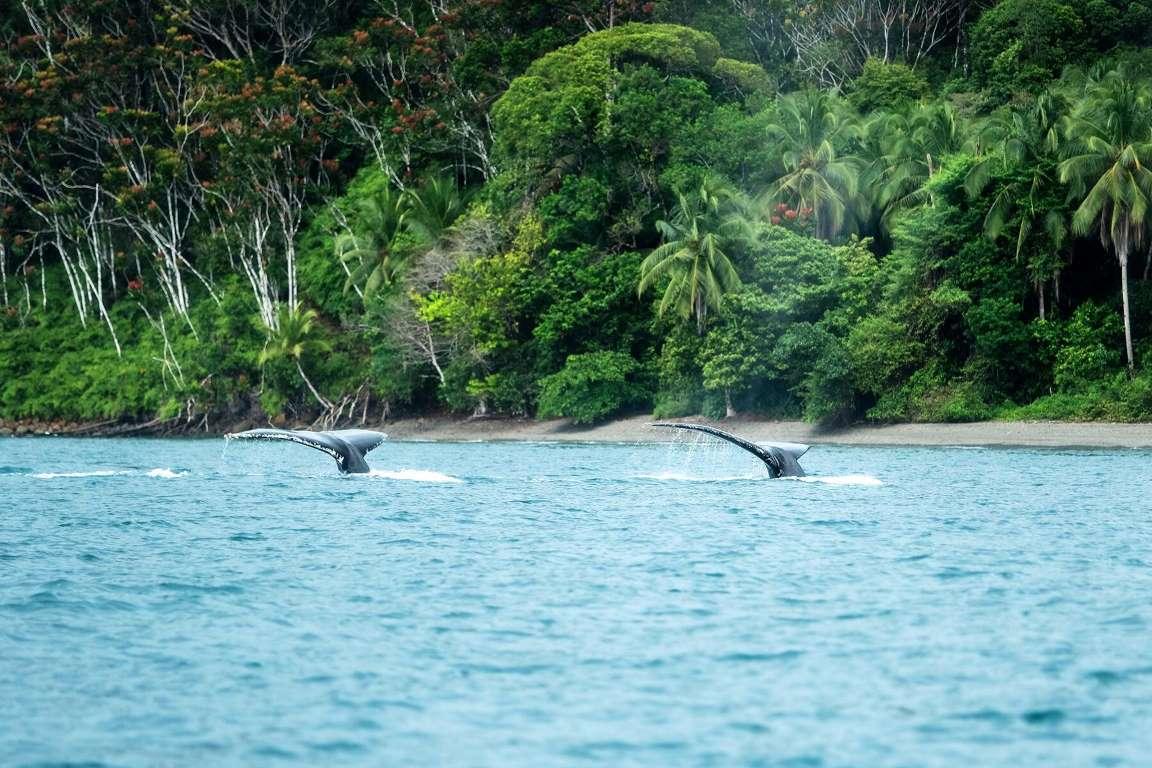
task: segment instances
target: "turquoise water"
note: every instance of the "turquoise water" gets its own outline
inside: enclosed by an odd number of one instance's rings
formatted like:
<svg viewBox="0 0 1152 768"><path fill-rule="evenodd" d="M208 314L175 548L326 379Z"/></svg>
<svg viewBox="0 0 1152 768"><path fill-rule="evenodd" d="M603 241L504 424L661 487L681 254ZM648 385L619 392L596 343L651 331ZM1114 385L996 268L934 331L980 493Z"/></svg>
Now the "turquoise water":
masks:
<svg viewBox="0 0 1152 768"><path fill-rule="evenodd" d="M0 766L1013 766L1148 766L1152 741L1152 454L1141 452L816 447L803 460L814 481L766 480L758 461L727 445L386 444L370 455L374 476L339 477L331 459L300 446L231 444L221 441L0 439Z"/></svg>

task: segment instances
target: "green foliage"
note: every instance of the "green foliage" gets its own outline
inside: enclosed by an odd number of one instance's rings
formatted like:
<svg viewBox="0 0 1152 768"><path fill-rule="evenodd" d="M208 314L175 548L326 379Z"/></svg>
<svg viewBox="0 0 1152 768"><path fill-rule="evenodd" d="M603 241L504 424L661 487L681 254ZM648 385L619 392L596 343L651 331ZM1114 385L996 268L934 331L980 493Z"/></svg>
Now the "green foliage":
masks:
<svg viewBox="0 0 1152 768"><path fill-rule="evenodd" d="M969 308L965 315L965 322L972 336L972 349L974 357L982 368L982 380L996 390L1004 393L1026 392L1031 379L1035 378L1035 368L1031 352L1034 340L1030 329L1021 316L1022 309L1018 302L1007 298L998 297L985 299Z"/></svg>
<svg viewBox="0 0 1152 768"><path fill-rule="evenodd" d="M811 421L835 424L851 418L854 402L851 374L851 358L841 342L824 328L808 323L798 323L789 328L776 344L771 354L771 359L784 380L803 401L805 418Z"/></svg>
<svg viewBox="0 0 1152 768"><path fill-rule="evenodd" d="M928 81L919 73L904 63L898 62L886 63L877 59L869 59L865 63L861 72L853 82L849 94L849 100L859 112L869 112L879 109L892 110L920 100L929 94Z"/></svg>
<svg viewBox="0 0 1152 768"><path fill-rule="evenodd" d="M219 286L220 306L210 301L197 304L193 316L198 336L173 316L154 315L151 323L136 304L120 303L113 308L112 321L120 331L124 355L119 357L107 340L106 330L90 322L86 326L60 302L51 303L59 309L34 317L30 324L6 324L0 333L0 418L91 420L150 417L184 411L189 405L198 413L244 409L243 401L258 378L257 358L264 338L250 322L254 312L245 299L244 289L233 281ZM53 270L47 281L50 296L64 290L61 276ZM161 328L166 330L169 342L166 346Z"/></svg>
<svg viewBox="0 0 1152 768"><path fill-rule="evenodd" d="M699 412L702 403L703 389L698 361L702 338L686 325L677 323L664 334L657 365L657 375L658 387L654 405L654 416L658 418L669 418L689 415Z"/></svg>
<svg viewBox="0 0 1152 768"><path fill-rule="evenodd" d="M335 256L343 262L348 273L345 283L345 292L354 287L361 289L366 297L373 297L382 287L393 285L403 266L403 250L397 247L397 242L405 232L409 206L407 198L394 188L387 186L358 201L356 226L360 233L350 231L339 234L334 241Z"/></svg>
<svg viewBox="0 0 1152 768"><path fill-rule="evenodd" d="M309 419L366 395L382 409L558 414L588 422L651 401L658 416L745 411L818 421L972 419L1004 414L1125 419L1149 416L1152 382L1136 355L1152 354L1152 284L1143 278L1152 185L1152 96L1147 81L1151 13L1146 0L1004 0L972 15L969 77L958 28L936 49L915 53L919 20L895 19L883 50L873 10L848 29L832 4L659 2L352 4L292 8L322 33L273 49L278 11L232 18L227 3L203 3L196 18L160 7L144 25L130 6L84 1L68 5L66 26L11 2L0 74L0 417L152 418ZM239 58L201 30L229 22L254 48Z"/></svg>
<svg viewBox="0 0 1152 768"><path fill-rule="evenodd" d="M520 416L527 414L531 395L533 388L524 375L516 371L505 371L471 378L466 385L466 393L481 405L479 410L483 412L490 408L502 412Z"/></svg>
<svg viewBox="0 0 1152 768"><path fill-rule="evenodd" d="M615 62L629 60L659 67L666 72L708 73L719 56L718 44L710 35L674 25L632 25L612 28L588 35L576 43L548 54L535 62L522 77L516 79L492 109L497 151L502 156L538 169L543 158L561 155L585 143L590 137L610 129L611 109L604 96L613 91L616 78Z"/></svg>
<svg viewBox="0 0 1152 768"><path fill-rule="evenodd" d="M552 251L547 258L543 275L539 277L541 294L548 297L549 305L541 310L532 333L538 356L538 369L552 371L559 367L568 356L592 348L617 346L628 349L640 348L647 341L649 316L644 307L636 302L632 287L638 278L640 255L636 253L603 253L587 245L570 251Z"/></svg>
<svg viewBox="0 0 1152 768"><path fill-rule="evenodd" d="M778 322L785 325L793 321L816 321L835 303L835 281L841 270L836 249L816 239L792 233L781 227L768 227L762 231L751 256L751 278L762 292Z"/></svg>
<svg viewBox="0 0 1152 768"><path fill-rule="evenodd" d="M971 49L973 69L978 79L998 96L1008 96L1018 91L1034 92L1046 85L1064 66L1081 62L1086 52L1085 24L1073 5L1061 0L1004 0L980 16L973 28Z"/></svg>
<svg viewBox="0 0 1152 768"><path fill-rule="evenodd" d="M782 96L777 100L775 116L768 127L768 139L778 144L781 172L771 189L770 200L791 204L798 210L812 212L818 237L833 238L850 226L855 217L860 171L857 159L843 151L853 131L852 118L841 100L829 91L810 90Z"/></svg>
<svg viewBox="0 0 1152 768"><path fill-rule="evenodd" d="M860 391L876 395L880 395L899 383L917 363L923 360L924 352L922 345L909 337L908 330L904 325L889 317L873 316L865 319L853 328L847 339L846 345L851 359L855 382Z"/></svg>
<svg viewBox="0 0 1152 768"><path fill-rule="evenodd" d="M1080 421L1144 422L1152 418L1152 377L1147 374L1130 377L1124 374L1117 374L1096 384L1073 393L1056 393L1039 398L1027 405L1004 408L996 414L998 418L1016 420L1057 420Z"/></svg>
<svg viewBox="0 0 1152 768"><path fill-rule="evenodd" d="M1121 320L1115 312L1106 307L1087 302L1079 307L1061 330L1061 344L1056 354L1053 369L1054 384L1063 392L1074 392L1095 386L1116 372L1120 364L1120 355L1117 341L1123 334Z"/></svg>
<svg viewBox="0 0 1152 768"><path fill-rule="evenodd" d="M737 243L743 231L743 223L735 206L732 192L718 182L708 180L691 194L680 193L670 221L660 221L656 224L664 239L663 244L653 250L640 266L639 294L662 283L664 290L656 312L660 316L671 310L685 319L695 318L698 333L703 333L708 311L720 309L726 294L740 286L740 279L725 249Z"/></svg>
<svg viewBox="0 0 1152 768"><path fill-rule="evenodd" d="M698 356L703 385L706 390L720 391L725 395L726 410L732 410L732 396L748 390L756 381L768 373L768 361L762 338L757 334L754 319L736 309L726 314L724 323L713 328L706 336Z"/></svg>
<svg viewBox="0 0 1152 768"><path fill-rule="evenodd" d="M990 419L994 411L973 382L960 380L948 381L938 366L928 366L912 374L901 386L885 393L867 415L870 420L885 422L900 421L925 422L964 422Z"/></svg>
<svg viewBox="0 0 1152 768"><path fill-rule="evenodd" d="M542 418L568 417L577 423L590 423L604 419L636 403L645 396L633 379L640 365L627 353L603 351L569 356L561 371L541 379L538 416Z"/></svg>
<svg viewBox="0 0 1152 768"><path fill-rule="evenodd" d="M761 103L773 92L774 86L768 73L759 65L749 62L726 58L719 58L713 68L713 75L737 96L756 104Z"/></svg>
<svg viewBox="0 0 1152 768"><path fill-rule="evenodd" d="M609 186L591 176L568 176L563 180L559 189L541 200L539 207L541 218L549 223L548 240L558 246L569 246L599 241L601 233L601 224L608 215L612 192Z"/></svg>

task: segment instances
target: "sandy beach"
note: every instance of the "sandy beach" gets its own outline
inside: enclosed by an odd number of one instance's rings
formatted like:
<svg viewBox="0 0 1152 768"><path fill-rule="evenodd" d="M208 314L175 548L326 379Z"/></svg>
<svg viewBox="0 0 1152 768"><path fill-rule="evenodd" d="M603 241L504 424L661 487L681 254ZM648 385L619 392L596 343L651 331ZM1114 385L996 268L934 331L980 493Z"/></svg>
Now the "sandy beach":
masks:
<svg viewBox="0 0 1152 768"><path fill-rule="evenodd" d="M756 441L778 441L832 445L1017 446L1152 449L1152 423L1056 422L1021 422L999 421L933 424L857 425L841 429L823 429L801 421L785 421L740 417L724 420L689 417L672 421L708 424ZM394 419L383 423L347 424L342 428L362 427L386 432L392 440L465 442L484 441L602 442L647 443L675 441L678 437L675 431L650 428L653 417L645 415L627 417L591 426L572 424L566 419L541 421L519 418L467 418L440 415ZM0 422L0 436L159 437L218 437L228 432L269 425L246 421L230 424L216 424L206 429L174 420L138 423L114 421L95 423L40 422ZM306 423L284 424L286 428L304 429L317 428Z"/></svg>
<svg viewBox="0 0 1152 768"><path fill-rule="evenodd" d="M1152 448L1152 423L988 422L953 424L909 424L850 427L838 430L824 430L803 422L761 420L745 418L717 421L698 418L672 420L710 424L757 441L775 440L813 444L866 445L935 445L1135 448ZM653 420L650 416L635 416L592 426L571 425L567 420L542 421L492 418L462 420L443 417L400 419L378 426L393 439L440 441L492 441L661 442L675 439L674 431L655 429L648 426Z"/></svg>

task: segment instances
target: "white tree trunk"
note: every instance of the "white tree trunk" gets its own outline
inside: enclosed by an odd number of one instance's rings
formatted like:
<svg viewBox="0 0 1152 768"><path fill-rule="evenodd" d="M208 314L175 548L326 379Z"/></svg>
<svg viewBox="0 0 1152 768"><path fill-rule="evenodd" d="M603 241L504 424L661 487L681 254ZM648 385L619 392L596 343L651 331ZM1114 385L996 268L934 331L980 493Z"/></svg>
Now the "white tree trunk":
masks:
<svg viewBox="0 0 1152 768"><path fill-rule="evenodd" d="M1120 261L1122 289L1123 314L1127 360L1127 366L1130 374L1134 371L1134 357L1130 315L1128 281L1128 264L1127 243L1120 246L1118 253Z"/></svg>
<svg viewBox="0 0 1152 768"><path fill-rule="evenodd" d="M319 393L305 373L298 358L295 362L298 373L309 390L314 397L321 405L325 410L330 411L334 408L333 403L326 399Z"/></svg>

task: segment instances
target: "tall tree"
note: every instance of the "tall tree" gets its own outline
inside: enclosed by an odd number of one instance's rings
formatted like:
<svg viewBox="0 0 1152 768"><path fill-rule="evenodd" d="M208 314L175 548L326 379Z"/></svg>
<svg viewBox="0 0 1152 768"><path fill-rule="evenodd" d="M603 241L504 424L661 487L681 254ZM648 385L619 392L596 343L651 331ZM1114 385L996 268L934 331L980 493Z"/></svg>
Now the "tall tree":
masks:
<svg viewBox="0 0 1152 768"><path fill-rule="evenodd" d="M428 246L433 246L445 236L448 230L464 210L465 200L454 180L446 177L438 176L427 179L420 186L409 188L406 192L410 214L405 221L408 229Z"/></svg>
<svg viewBox="0 0 1152 768"><path fill-rule="evenodd" d="M1046 316L1046 283L1057 279L1062 266L1068 227L1066 205L1056 196L1058 153L1062 144L1058 126L1067 108L1067 102L1059 93L1048 91L1027 105L994 115L980 128L980 142L985 150L981 159L972 169L966 182L968 194L974 197L991 188L992 198L983 223L984 233L994 241L1011 228L1015 236L1015 254L1017 261L1028 258L1028 267L1037 296L1041 320ZM1044 233L1039 243L1033 233Z"/></svg>
<svg viewBox="0 0 1152 768"><path fill-rule="evenodd" d="M928 198L927 184L939 169L943 157L962 150L968 145L968 127L948 103L916 103L895 111L875 113L863 123L859 132L863 167L861 185L876 219L872 223L879 228L889 230L892 216L899 211L925 202Z"/></svg>
<svg viewBox="0 0 1152 768"><path fill-rule="evenodd" d="M1114 251L1120 266L1126 353L1129 372L1135 368L1129 304L1128 265L1130 253L1142 244L1146 236L1149 201L1152 196L1152 93L1144 81L1119 70L1108 73L1082 95L1080 103L1064 124L1068 157L1059 166L1060 180L1070 185L1071 194L1079 204L1073 215L1072 228L1076 234L1086 235L1097 229L1102 245Z"/></svg>
<svg viewBox="0 0 1152 768"><path fill-rule="evenodd" d="M344 264L348 272L345 290L355 287L369 297L377 293L382 287L393 284L400 267L400 260L394 248L397 239L405 230L410 211L410 202L408 196L389 185L359 201L357 225L335 239L336 254Z"/></svg>
<svg viewBox="0 0 1152 768"><path fill-rule="evenodd" d="M316 330L317 314L315 310L305 310L297 305L281 307L275 329L269 337L259 359L260 365L279 359L288 359L293 362L299 376L318 403L327 411L333 411L334 404L319 392L305 372L302 363L303 356L309 352L325 351L328 347L327 343L317 337Z"/></svg>
<svg viewBox="0 0 1152 768"><path fill-rule="evenodd" d="M657 227L665 240L641 264L638 294L642 294L659 281L667 279L667 285L657 311L661 315L672 309L686 319L694 317L698 333L703 334L709 309L719 309L725 295L739 287L741 281L725 249L740 236L745 223L739 213L733 210L733 193L712 182L706 182L692 194L677 194L678 201L669 220L658 220Z"/></svg>
<svg viewBox="0 0 1152 768"><path fill-rule="evenodd" d="M831 238L841 233L858 212L856 208L860 173L856 158L841 152L854 128L845 105L836 97L825 91L806 91L784 96L778 100L775 120L768 127L769 137L777 143L781 161L781 173L770 190L771 202L791 202L795 207L811 209L818 237Z"/></svg>

